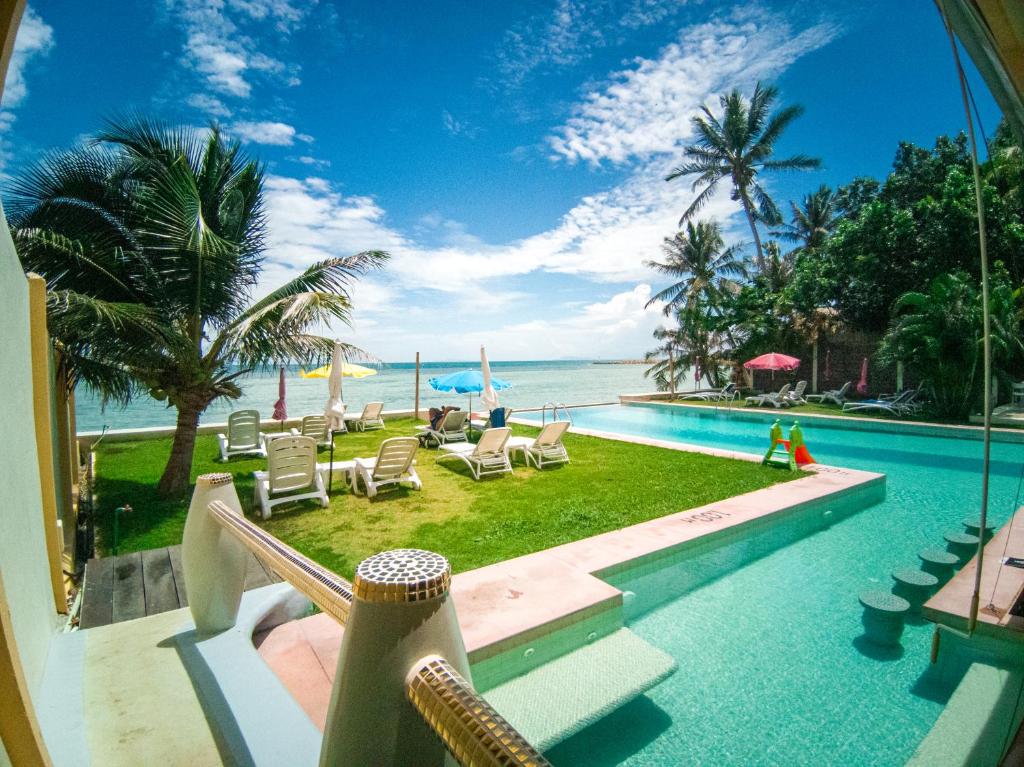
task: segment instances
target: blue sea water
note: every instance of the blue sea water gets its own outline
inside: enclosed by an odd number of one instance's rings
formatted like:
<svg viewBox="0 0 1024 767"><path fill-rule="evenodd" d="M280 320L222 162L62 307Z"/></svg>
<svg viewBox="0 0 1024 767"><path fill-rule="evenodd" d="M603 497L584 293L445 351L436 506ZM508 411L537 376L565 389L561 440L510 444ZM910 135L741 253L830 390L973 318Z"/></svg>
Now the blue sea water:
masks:
<svg viewBox="0 0 1024 767"><path fill-rule="evenodd" d="M820 462L887 474L886 500L751 562L739 553L724 568L724 575L694 588L684 587L696 562L685 560L671 566L658 578L626 574L612 580L619 589L635 591L637 601L662 605L633 619L630 629L676 658L680 670L658 687L554 749L548 756L559 767L714 765L903 765L933 725L950 693L953 679L929 672L930 625L920 621L906 626L900 650L881 654L863 641L858 593L865 589L890 590L892 570L920 565L916 552L928 546L944 547L943 533L963 530L961 520L977 514L980 495L981 441L876 430L867 425L805 418L801 423L810 452ZM758 453L767 448L769 421L745 413L650 406L613 406L573 411L576 426ZM1016 507L1024 458L1024 443L993 443L990 516L997 525L1005 522ZM666 593L645 594L652 587Z"/></svg>
<svg viewBox="0 0 1024 767"><path fill-rule="evenodd" d="M653 390L653 385L644 377L645 365L596 363L591 361L491 361L492 374L512 383L513 387L500 393L501 403L512 408L539 407L549 401L573 404L616 401L619 394ZM104 412L96 396L82 389L76 396L78 427L80 431L98 430L107 424L112 430L175 424L175 411L144 395L125 408L109 405ZM377 375L361 379L344 379L343 397L350 410L360 410L366 402L383 401L387 409L412 409L415 396L415 363L388 363L380 367ZM254 373L239 379L244 394L240 400L220 400L212 405L201 418L204 423L224 422L232 409L255 408L269 421L278 395L278 371L274 370ZM324 379L300 379L298 365L286 367L287 409L291 417L323 412L327 396L327 384ZM421 366L420 398L421 408L449 404L468 406L469 396L443 394L432 390L427 382L429 378L468 368L479 369L479 360L470 362L427 362Z"/></svg>

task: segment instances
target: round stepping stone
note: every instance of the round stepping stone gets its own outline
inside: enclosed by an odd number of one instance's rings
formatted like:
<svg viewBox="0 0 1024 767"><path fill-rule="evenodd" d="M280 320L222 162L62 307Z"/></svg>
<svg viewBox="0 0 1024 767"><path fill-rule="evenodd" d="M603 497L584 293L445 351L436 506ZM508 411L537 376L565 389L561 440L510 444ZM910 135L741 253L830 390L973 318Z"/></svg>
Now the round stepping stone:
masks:
<svg viewBox="0 0 1024 767"><path fill-rule="evenodd" d="M943 535L947 543L946 550L957 557L961 566L966 563L976 554L979 541L978 536L970 533L952 532Z"/></svg>
<svg viewBox="0 0 1024 767"><path fill-rule="evenodd" d="M965 518L962 523L968 534L979 535L981 525L980 516L976 516ZM994 536L995 525L990 520L986 520L984 539L986 543Z"/></svg>
<svg viewBox="0 0 1024 767"><path fill-rule="evenodd" d="M859 593L859 600L864 609L862 620L866 639L878 645L891 646L898 645L904 626L904 617L910 608L910 604L906 599L882 590L869 590Z"/></svg>
<svg viewBox="0 0 1024 767"><path fill-rule="evenodd" d="M930 547L920 551L918 555L922 562L922 570L937 577L941 584L953 576L954 569L959 562L959 558L945 550L935 547Z"/></svg>
<svg viewBox="0 0 1024 767"><path fill-rule="evenodd" d="M891 574L895 582L892 593L908 601L912 611L917 612L938 585L938 578L934 575L918 569L908 567L896 570Z"/></svg>

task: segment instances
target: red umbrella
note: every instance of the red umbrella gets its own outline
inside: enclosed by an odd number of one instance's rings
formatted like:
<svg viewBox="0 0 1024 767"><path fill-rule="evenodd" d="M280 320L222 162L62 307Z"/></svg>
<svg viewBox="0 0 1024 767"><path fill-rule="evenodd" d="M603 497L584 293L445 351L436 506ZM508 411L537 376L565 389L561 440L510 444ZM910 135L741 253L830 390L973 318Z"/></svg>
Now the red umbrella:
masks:
<svg viewBox="0 0 1024 767"><path fill-rule="evenodd" d="M286 393L285 370L283 366L280 368L279 387L279 399L274 403L273 418L282 422L281 427L283 431L284 426L283 422L287 419L286 404Z"/></svg>
<svg viewBox="0 0 1024 767"><path fill-rule="evenodd" d="M856 387L856 391L863 395L868 393L868 358L864 357L862 362L860 379Z"/></svg>
<svg viewBox="0 0 1024 767"><path fill-rule="evenodd" d="M752 370L767 370L774 371L778 370L789 371L796 370L800 364L800 360L796 358L782 354L776 353L768 353L749 360L743 364L744 368Z"/></svg>

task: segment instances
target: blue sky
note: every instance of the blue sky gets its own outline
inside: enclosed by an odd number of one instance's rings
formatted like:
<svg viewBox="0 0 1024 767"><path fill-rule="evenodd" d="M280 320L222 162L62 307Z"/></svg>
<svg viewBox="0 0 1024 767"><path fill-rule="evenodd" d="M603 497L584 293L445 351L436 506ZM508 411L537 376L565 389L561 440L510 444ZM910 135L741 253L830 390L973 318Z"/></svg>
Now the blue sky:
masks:
<svg viewBox="0 0 1024 767"><path fill-rule="evenodd" d="M919 0L759 3L669 2L662 0L533 0L529 2L305 2L301 0L98 0L86 4L39 0L31 4L19 35L0 118L4 174L13 174L47 148L68 147L98 129L105 117L135 109L177 124L204 126L215 120L266 163L270 237L263 288L270 288L319 258L376 247L394 254L388 270L357 286L354 328L336 332L385 360L473 358L483 342L494 359L640 356L662 317L643 303L664 283L642 265L674 229L692 194L687 183L661 181L692 135L689 120L697 109L734 85L749 91L758 78L778 84L784 103L801 102L807 113L787 132L777 151L822 157L823 170L774 178L768 185L782 205L823 183L839 185L858 175L885 176L900 138L925 144L964 125L948 43L933 4ZM707 207L736 241L746 241L738 211L724 193ZM986 130L994 131L999 112L976 76L975 91Z"/></svg>

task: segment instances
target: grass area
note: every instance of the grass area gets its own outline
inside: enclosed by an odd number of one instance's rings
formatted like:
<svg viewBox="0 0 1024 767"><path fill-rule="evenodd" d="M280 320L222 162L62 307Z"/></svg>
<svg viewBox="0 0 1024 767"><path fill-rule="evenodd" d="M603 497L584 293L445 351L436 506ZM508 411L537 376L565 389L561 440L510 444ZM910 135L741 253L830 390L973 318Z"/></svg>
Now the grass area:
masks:
<svg viewBox="0 0 1024 767"><path fill-rule="evenodd" d="M417 467L425 488L419 492L405 488L385 489L373 500L336 488L328 509L309 501L275 507L273 517L260 525L306 555L349 578L360 560L384 549L412 546L436 551L448 557L455 571L467 570L744 493L801 476L746 462L570 434L564 438L573 463L540 471L516 461L514 474L474 482L465 466L457 461L434 462L438 451L420 449ZM169 438L134 442L104 443L99 448L97 477L99 546L107 554L112 543L112 510L127 503L134 509L121 517L119 553L180 543L189 499L168 502L156 496L155 487L171 447ZM225 465L217 461L216 439L211 435L198 438L192 475L231 470L245 513L252 510L252 471L264 467L265 459L236 459ZM416 421L406 419L389 421L387 430L337 436L334 460L373 455L385 437L413 433ZM514 425L515 434L533 434L537 430ZM327 450L321 450L321 461L327 461Z"/></svg>

